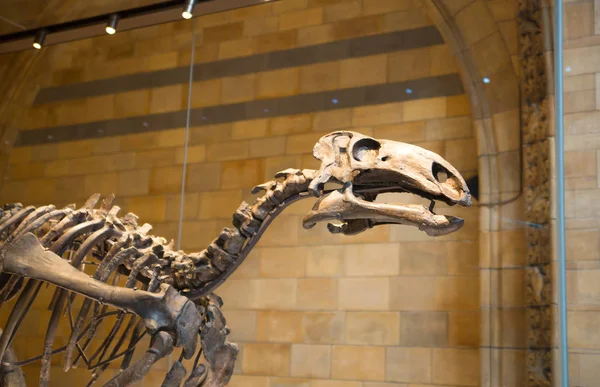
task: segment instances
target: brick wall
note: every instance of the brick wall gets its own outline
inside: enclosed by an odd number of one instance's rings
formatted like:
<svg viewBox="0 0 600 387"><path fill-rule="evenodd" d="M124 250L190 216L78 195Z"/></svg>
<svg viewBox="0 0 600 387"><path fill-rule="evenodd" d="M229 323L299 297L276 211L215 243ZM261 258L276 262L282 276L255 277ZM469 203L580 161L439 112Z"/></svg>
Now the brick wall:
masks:
<svg viewBox="0 0 600 387"><path fill-rule="evenodd" d="M26 119L17 123L21 134L12 152L1 194L2 202L20 201L30 205L81 203L93 192L115 193L123 214L130 210L155 227L152 233L177 240L181 185L186 189L181 247L187 251L202 250L228 222L242 200L251 200L250 187L271 179L275 172L287 168L318 168L318 162L312 156L312 146L324 133L339 129L352 129L371 136L414 143L444 156L467 178L477 173L477 149L468 100L460 82L452 55L418 1L376 0L285 0L202 17L194 21L183 21L44 49L51 63L51 81L42 85ZM328 385L378 387L382 382L424 386L474 386L479 384L479 209L443 209L444 213L465 217L466 225L457 233L433 239L413 228L383 226L353 237L330 236L323 225L311 230L303 230L300 220L313 203L309 200L293 205L276 219L247 260L216 293L223 297L232 339L242 348L231 385L282 386ZM47 294L35 304L14 344L20 357L39 355L49 315ZM190 103L192 109L186 176L182 176L191 38L195 36L194 75ZM60 355L54 357L52 377L55 383L80 383L87 372L81 368L63 374ZM142 385L160 385L168 362L162 361ZM26 367L31 385L35 385L38 373L36 364ZM57 346L67 339L67 326L60 329ZM404 195L400 200L420 202Z"/></svg>
<svg viewBox="0 0 600 387"><path fill-rule="evenodd" d="M565 107L565 158L566 192L567 292L570 385L586 387L597 385L599 376L598 372L600 339L595 328L600 322L599 298L600 260L600 224L598 220L600 187L599 171L600 167L600 131L597 124L597 118L599 113L598 82L600 70L597 59L600 54L598 8L598 2L590 1L565 3L564 99Z"/></svg>

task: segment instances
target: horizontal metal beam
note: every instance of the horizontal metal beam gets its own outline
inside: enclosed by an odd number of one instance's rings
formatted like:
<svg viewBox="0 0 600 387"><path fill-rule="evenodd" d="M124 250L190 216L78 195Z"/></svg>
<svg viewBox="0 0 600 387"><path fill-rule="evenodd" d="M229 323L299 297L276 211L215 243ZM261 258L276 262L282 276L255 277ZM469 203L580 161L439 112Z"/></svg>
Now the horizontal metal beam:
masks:
<svg viewBox="0 0 600 387"><path fill-rule="evenodd" d="M32 44L36 34L40 29L45 29L48 33L43 46L48 46L105 35L105 27L109 17L115 13L119 14L118 32L147 27L149 26L182 20L183 0L175 0L152 5L120 11L59 24L45 26L33 29L0 36L0 54L15 52L32 49ZM193 12L194 17L265 3L267 1L279 1L277 0L205 0L198 2Z"/></svg>

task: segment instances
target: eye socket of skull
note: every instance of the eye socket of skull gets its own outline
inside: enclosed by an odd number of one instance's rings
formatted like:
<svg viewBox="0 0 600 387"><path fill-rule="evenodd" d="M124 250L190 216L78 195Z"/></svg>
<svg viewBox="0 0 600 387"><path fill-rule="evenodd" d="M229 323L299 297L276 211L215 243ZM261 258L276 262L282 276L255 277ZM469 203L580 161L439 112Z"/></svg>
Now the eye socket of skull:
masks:
<svg viewBox="0 0 600 387"><path fill-rule="evenodd" d="M377 160L381 146L379 142L371 138L363 138L354 143L352 150L352 156L356 161L363 162L373 162Z"/></svg>

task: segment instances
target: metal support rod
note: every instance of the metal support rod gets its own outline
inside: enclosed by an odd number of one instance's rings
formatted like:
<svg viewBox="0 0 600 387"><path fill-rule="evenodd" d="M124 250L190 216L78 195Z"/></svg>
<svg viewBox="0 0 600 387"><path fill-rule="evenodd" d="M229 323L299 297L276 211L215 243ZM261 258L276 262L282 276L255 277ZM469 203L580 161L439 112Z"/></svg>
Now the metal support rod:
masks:
<svg viewBox="0 0 600 387"><path fill-rule="evenodd" d="M558 291L559 333L560 373L561 387L569 387L568 362L567 313L566 288L566 260L565 237L564 160L564 137L563 104L563 0L554 0L554 35L555 89L555 147L556 193L555 197L556 203L556 220L557 256L559 268L558 273Z"/></svg>

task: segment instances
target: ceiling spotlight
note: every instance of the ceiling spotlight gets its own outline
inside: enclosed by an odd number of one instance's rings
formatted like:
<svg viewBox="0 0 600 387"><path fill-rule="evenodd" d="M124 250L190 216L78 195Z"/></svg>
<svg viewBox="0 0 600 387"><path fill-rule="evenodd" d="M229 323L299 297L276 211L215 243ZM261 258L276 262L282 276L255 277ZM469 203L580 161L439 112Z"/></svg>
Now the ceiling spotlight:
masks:
<svg viewBox="0 0 600 387"><path fill-rule="evenodd" d="M191 19L193 15L193 11L196 1L194 0L186 0L185 6L183 11L182 13L182 17L185 19Z"/></svg>
<svg viewBox="0 0 600 387"><path fill-rule="evenodd" d="M119 16L116 14L114 14L109 17L107 24L105 28L106 32L111 35L116 33L116 29L118 21L119 21Z"/></svg>
<svg viewBox="0 0 600 387"><path fill-rule="evenodd" d="M483 79L483 83L488 84L490 83L490 79L488 77L484 77Z"/></svg>
<svg viewBox="0 0 600 387"><path fill-rule="evenodd" d="M41 29L43 30L39 30L38 33L37 33L33 43L33 47L39 50L40 49L41 49L48 31L44 30L46 29Z"/></svg>

